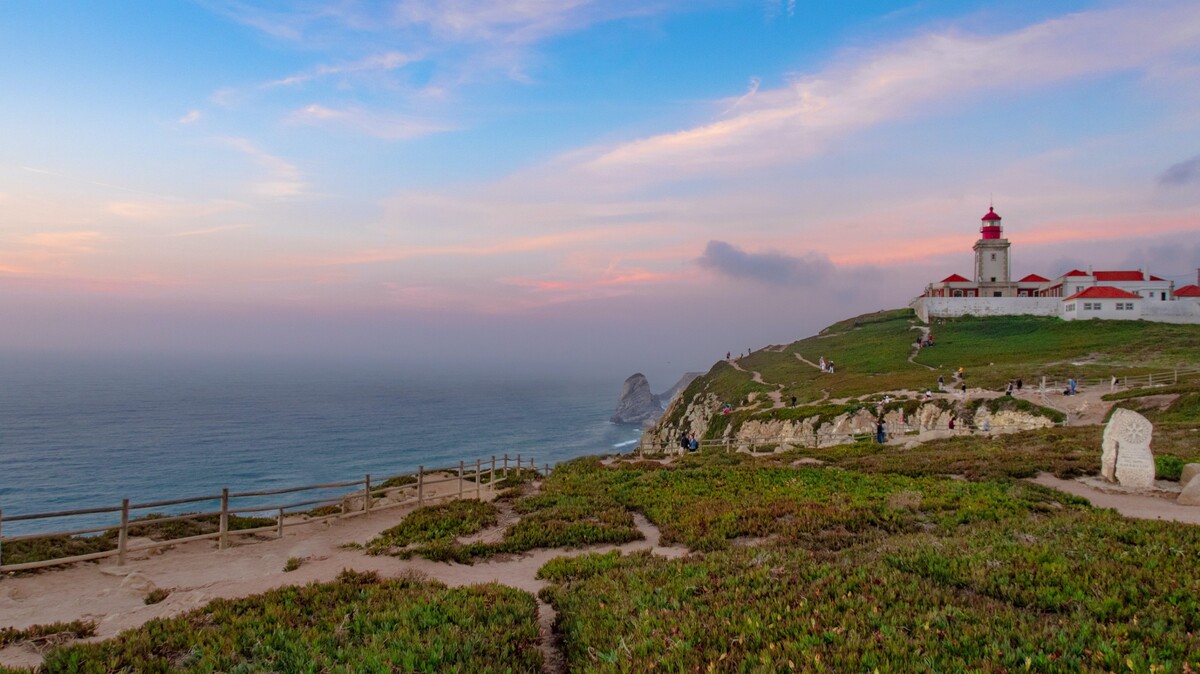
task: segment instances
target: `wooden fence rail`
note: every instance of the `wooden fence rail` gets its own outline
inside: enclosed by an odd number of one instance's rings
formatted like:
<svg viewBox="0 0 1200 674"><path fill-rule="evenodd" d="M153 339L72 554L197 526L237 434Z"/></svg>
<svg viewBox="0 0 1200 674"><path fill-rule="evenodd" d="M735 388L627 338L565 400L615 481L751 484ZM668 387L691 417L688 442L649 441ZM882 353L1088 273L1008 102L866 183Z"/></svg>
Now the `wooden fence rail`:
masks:
<svg viewBox="0 0 1200 674"><path fill-rule="evenodd" d="M473 467L461 460L457 466L427 469L421 465L415 473L402 473L379 479L366 474L363 479L275 489L237 492L224 488L220 494L135 503L123 498L121 505L13 515L0 510L0 573L37 569L116 556L118 565L124 565L129 554L201 540L217 540L219 549L227 549L231 536L271 533L281 539L285 528L362 515L368 517L374 512L398 507L423 506L426 502L466 498L483 499L484 489L493 490L495 483L523 470L531 470L542 476L549 476L551 467L548 463L539 469L532 456L525 460L519 453L513 460L505 453L498 464L494 455L487 461L476 459ZM4 564L4 545L24 541L84 536L108 532L117 534L117 547L96 552L21 563ZM106 526L88 526L56 531L4 536L4 525L10 523L119 513L119 523ZM218 517L218 529L212 532L165 540L130 544L130 531L161 524L210 518ZM284 503L238 504L238 500L290 494L307 491L352 488L352 492ZM151 514L131 519L132 510L218 502L220 508L170 515ZM230 528L230 517L269 513L274 520L272 524L244 529ZM457 490L431 497L426 495L426 487L457 482ZM390 502L373 503L380 499L390 499L395 492L405 492L407 496ZM324 513L321 509L333 505L335 512ZM304 518L285 521L289 515ZM465 487L474 482L473 492Z"/></svg>

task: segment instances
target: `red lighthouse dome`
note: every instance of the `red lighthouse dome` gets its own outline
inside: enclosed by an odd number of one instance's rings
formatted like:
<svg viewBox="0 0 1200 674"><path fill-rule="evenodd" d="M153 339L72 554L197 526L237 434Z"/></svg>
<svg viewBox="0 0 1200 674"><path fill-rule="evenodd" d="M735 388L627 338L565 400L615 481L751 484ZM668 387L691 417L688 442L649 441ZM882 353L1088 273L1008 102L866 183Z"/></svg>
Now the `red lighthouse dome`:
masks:
<svg viewBox="0 0 1200 674"><path fill-rule="evenodd" d="M980 230L982 239L997 239L1001 238L1002 229L1001 224L1001 216L996 213L993 207L989 207L988 213L983 216Z"/></svg>

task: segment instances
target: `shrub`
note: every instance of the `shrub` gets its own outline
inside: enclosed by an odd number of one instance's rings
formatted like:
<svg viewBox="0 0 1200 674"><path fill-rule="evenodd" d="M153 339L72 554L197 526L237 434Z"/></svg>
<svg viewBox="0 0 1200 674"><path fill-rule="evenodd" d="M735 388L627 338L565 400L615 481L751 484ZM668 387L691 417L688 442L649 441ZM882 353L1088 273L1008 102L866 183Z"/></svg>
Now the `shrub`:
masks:
<svg viewBox="0 0 1200 674"><path fill-rule="evenodd" d="M157 588L150 591L143 599L143 604L150 605L158 603L164 600L170 595L171 591L167 589Z"/></svg>
<svg viewBox="0 0 1200 674"><path fill-rule="evenodd" d="M303 562L302 558L294 557L289 557L285 563L283 570L285 572L291 572L299 569Z"/></svg>

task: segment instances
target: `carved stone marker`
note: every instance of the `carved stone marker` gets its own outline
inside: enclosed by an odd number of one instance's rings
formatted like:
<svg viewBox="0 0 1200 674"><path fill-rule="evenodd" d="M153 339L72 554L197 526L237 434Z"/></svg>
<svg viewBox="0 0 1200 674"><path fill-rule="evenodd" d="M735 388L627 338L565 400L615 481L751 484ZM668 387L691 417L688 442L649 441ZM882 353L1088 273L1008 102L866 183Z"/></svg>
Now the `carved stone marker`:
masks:
<svg viewBox="0 0 1200 674"><path fill-rule="evenodd" d="M1148 489L1154 487L1155 471L1154 459L1150 447L1153 425L1145 417L1131 410L1120 408L1114 412L1104 431L1102 445L1102 475L1107 480L1117 482L1123 486L1140 489Z"/></svg>

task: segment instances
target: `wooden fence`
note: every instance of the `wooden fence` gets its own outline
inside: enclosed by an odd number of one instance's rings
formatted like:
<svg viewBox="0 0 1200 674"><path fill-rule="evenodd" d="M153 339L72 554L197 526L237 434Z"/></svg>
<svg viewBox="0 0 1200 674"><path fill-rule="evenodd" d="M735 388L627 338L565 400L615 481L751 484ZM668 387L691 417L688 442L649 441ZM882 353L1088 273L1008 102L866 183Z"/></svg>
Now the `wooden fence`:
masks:
<svg viewBox="0 0 1200 674"><path fill-rule="evenodd" d="M217 539L219 549L226 549L232 536L274 533L277 538L282 538L285 528L362 515L368 517L374 512L399 507L422 506L435 501L468 498L481 499L484 489L493 490L495 481L523 470L549 476L550 464L538 468L533 458L524 459L518 454L514 460L506 454L501 457L491 456L489 460L476 459L473 465L460 461L457 466L428 469L421 465L415 473L404 473L374 480L369 473L359 480L258 491L234 492L225 487L220 494L138 503L124 498L120 506L88 508L53 512L7 515L0 509L0 572L15 572L116 556L118 565L124 565L129 554L195 541ZM89 553L22 563L4 564L4 545L18 542L113 533L117 535L116 548ZM130 544L130 529L214 517L218 520L218 531L179 538ZM105 526L77 527L65 530L4 536L5 523L109 514L119 514L119 522ZM131 518L132 513L201 503L219 503L218 509L167 516ZM328 489L355 489L334 496L264 504L246 502L250 500ZM275 519L271 525L242 529L230 529L230 516L269 513ZM426 495L427 487L456 482L458 487L438 496ZM395 492L402 492L401 499L390 500ZM374 504L379 499L388 499L388 503Z"/></svg>

